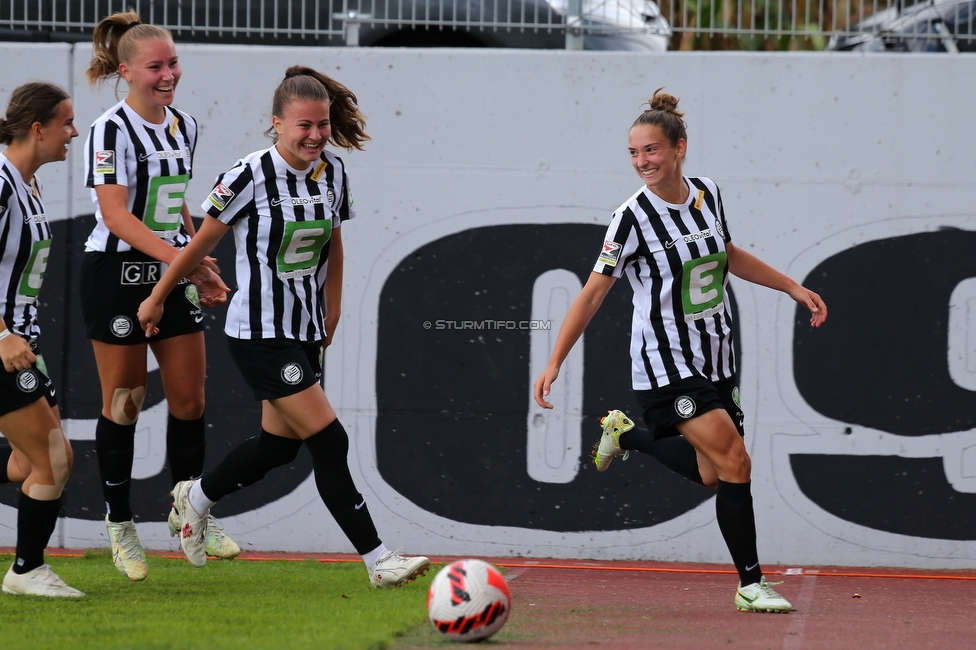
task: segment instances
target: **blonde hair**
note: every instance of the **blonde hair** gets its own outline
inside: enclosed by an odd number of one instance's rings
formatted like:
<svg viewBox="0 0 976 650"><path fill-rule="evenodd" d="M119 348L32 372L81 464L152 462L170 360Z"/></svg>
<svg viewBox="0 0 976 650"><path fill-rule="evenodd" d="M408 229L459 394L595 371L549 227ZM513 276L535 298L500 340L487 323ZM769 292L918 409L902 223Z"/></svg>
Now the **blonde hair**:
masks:
<svg viewBox="0 0 976 650"><path fill-rule="evenodd" d="M162 38L172 41L172 34L167 30L155 25L142 23L138 13L131 10L126 12L119 12L105 18L98 23L93 32L93 56L85 72L86 77L91 86L95 86L112 77L119 77L119 64L131 62L138 52L140 42Z"/></svg>
<svg viewBox="0 0 976 650"><path fill-rule="evenodd" d="M636 119L631 128L640 125L656 125L660 127L664 136L668 139L672 147L676 146L680 138L687 142L687 126L682 118L684 113L677 110L679 99L671 94L661 92L663 87L657 89L647 103L649 107Z"/></svg>
<svg viewBox="0 0 976 650"><path fill-rule="evenodd" d="M348 88L324 74L308 67L295 65L287 69L284 78L275 90L272 106L272 115L281 118L286 107L292 102L298 100L323 101L329 103L330 120L332 128L331 143L340 148L364 150L363 143L371 138L365 132L365 116L359 109L356 96ZM277 135L273 128L269 128L264 134L277 143Z"/></svg>

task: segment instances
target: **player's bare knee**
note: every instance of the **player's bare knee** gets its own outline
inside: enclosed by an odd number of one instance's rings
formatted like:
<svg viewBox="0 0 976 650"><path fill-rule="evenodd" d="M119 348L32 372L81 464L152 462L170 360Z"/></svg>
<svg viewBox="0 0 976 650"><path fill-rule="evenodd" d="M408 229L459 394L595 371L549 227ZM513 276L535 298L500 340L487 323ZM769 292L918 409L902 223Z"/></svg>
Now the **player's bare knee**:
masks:
<svg viewBox="0 0 976 650"><path fill-rule="evenodd" d="M147 389L143 386L133 388L116 388L112 398L110 410L112 422L121 425L132 425L137 421L142 409Z"/></svg>

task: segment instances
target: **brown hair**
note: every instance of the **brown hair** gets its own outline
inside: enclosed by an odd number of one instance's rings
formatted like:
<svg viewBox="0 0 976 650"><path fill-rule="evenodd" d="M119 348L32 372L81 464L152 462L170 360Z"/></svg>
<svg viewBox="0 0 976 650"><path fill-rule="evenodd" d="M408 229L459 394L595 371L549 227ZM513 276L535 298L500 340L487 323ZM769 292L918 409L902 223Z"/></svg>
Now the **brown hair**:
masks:
<svg viewBox="0 0 976 650"><path fill-rule="evenodd" d="M116 13L101 20L96 26L93 33L93 56L85 73L90 85L94 86L111 77L118 77L119 63L129 63L137 55L139 42L149 40L162 38L172 40L172 35L168 30L151 24L142 23L138 13L131 11Z"/></svg>
<svg viewBox="0 0 976 650"><path fill-rule="evenodd" d="M664 136L668 139L672 147L676 146L679 139L683 139L687 142L686 124L682 118L684 113L676 109L680 99L670 94L661 92L663 87L657 89L647 103L649 107L636 119L631 128L640 125L656 125L660 127Z"/></svg>
<svg viewBox="0 0 976 650"><path fill-rule="evenodd" d="M272 115L281 118L287 105L296 100L312 100L329 102L332 133L330 140L335 146L349 150L354 149L363 150L363 143L371 138L365 133L365 117L358 107L357 98L348 88L324 74L308 67L295 65L287 69L285 77L275 90L272 107ZM273 128L269 128L264 134L277 142L277 135Z"/></svg>
<svg viewBox="0 0 976 650"><path fill-rule="evenodd" d="M26 137L34 123L48 124L57 114L60 103L69 98L67 92L53 84L45 82L31 82L17 87L11 95L6 112L6 117L0 117L0 144L6 145Z"/></svg>

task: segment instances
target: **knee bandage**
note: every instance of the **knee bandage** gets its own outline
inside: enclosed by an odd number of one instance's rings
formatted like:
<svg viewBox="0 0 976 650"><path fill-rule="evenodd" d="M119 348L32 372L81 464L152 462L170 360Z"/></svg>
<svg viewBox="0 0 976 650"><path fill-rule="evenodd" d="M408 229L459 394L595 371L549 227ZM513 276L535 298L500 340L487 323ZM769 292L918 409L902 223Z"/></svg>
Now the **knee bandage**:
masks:
<svg viewBox="0 0 976 650"><path fill-rule="evenodd" d="M117 388L113 396L111 406L111 414L113 422L122 425L132 425L137 421L142 408L145 397L146 390L144 386L140 386L132 389L124 388Z"/></svg>
<svg viewBox="0 0 976 650"><path fill-rule="evenodd" d="M69 443L64 434L62 429L58 428L50 431L48 438L48 451L55 485L48 485L34 484L30 486L28 496L33 499L41 501L52 501L60 498L69 476L70 470L68 458Z"/></svg>

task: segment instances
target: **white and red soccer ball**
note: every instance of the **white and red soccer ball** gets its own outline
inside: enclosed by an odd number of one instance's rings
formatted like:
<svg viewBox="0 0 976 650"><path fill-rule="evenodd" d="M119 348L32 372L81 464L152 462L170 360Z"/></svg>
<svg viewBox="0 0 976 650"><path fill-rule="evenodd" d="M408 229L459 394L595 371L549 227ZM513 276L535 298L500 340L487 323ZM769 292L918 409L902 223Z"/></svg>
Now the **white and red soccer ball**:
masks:
<svg viewBox="0 0 976 650"><path fill-rule="evenodd" d="M428 616L433 625L450 640L465 642L486 639L501 629L507 620L511 607L510 593L506 580L493 565L478 559L466 559L453 562L440 570L433 579L428 592Z"/></svg>

